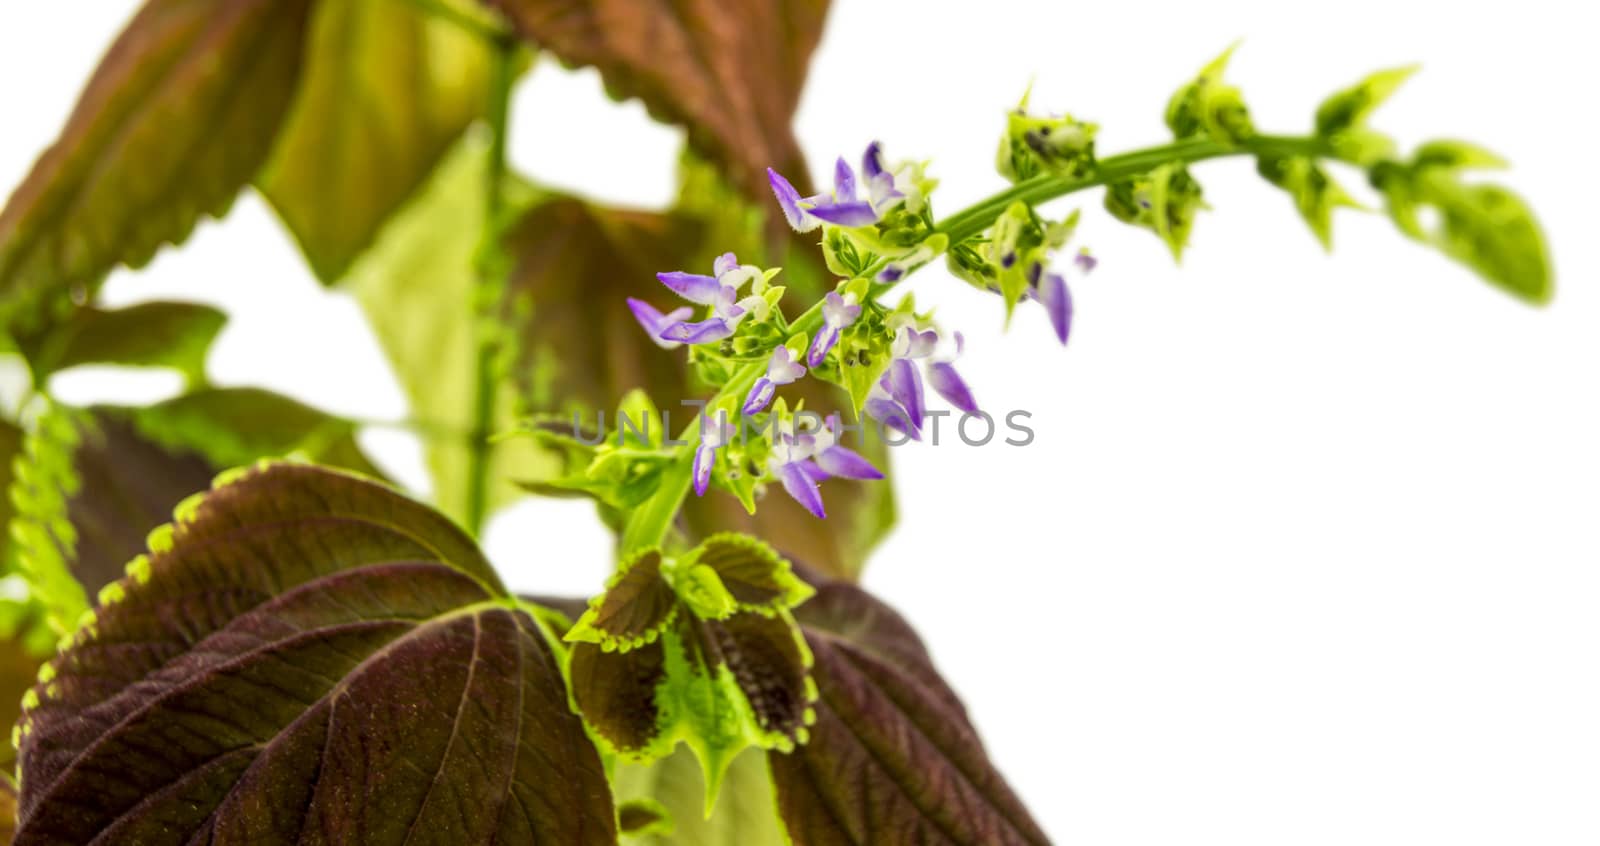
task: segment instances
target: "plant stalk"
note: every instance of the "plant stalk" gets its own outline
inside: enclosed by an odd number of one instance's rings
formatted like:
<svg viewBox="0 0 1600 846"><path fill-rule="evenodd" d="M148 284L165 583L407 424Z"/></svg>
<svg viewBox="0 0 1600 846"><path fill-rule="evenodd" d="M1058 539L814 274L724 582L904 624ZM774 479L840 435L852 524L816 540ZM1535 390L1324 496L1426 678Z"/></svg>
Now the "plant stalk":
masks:
<svg viewBox="0 0 1600 846"><path fill-rule="evenodd" d="M493 38L494 53L488 118L492 137L485 177L485 239L479 250L472 308L475 314L477 348L474 365L474 400L467 469L464 521L468 531L475 535L481 532L488 514L490 474L494 448L490 441L497 416L497 407L500 348L495 311L506 268L501 240L505 203L504 189L508 176L508 142L511 91L515 80L517 43L505 36Z"/></svg>

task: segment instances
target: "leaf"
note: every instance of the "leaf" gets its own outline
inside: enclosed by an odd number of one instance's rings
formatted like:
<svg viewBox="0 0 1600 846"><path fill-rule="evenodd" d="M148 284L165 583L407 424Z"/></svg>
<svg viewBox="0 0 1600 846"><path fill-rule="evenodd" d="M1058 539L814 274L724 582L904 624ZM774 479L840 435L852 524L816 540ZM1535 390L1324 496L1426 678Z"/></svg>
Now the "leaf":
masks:
<svg viewBox="0 0 1600 846"><path fill-rule="evenodd" d="M1385 198L1388 213L1404 234L1433 246L1475 271L1482 278L1521 300L1538 306L1549 302L1554 292L1553 272L1542 229L1530 207L1518 195L1499 185L1464 182L1458 168L1484 166L1488 156L1469 149L1424 148L1409 166L1387 161L1372 169L1372 181ZM1435 212L1436 221L1430 226L1423 223L1422 208Z"/></svg>
<svg viewBox="0 0 1600 846"><path fill-rule="evenodd" d="M828 0L697 0L643 4L630 0L490 0L506 13L526 39L571 64L597 67L609 90L618 96L639 97L656 117L686 127L694 150L720 163L748 197L765 197L768 190L765 169L772 166L793 178L804 177L803 157L791 129L811 53L820 39Z"/></svg>
<svg viewBox="0 0 1600 846"><path fill-rule="evenodd" d="M277 464L232 475L181 515L169 538L136 566L33 688L20 731L22 787L17 844L78 843L294 842L303 839L397 845L405 842L614 844L615 811L599 757L568 707L557 660L540 627L504 590L472 541L441 515L373 482L315 467Z"/></svg>
<svg viewBox="0 0 1600 846"><path fill-rule="evenodd" d="M1201 186L1190 174L1188 168L1182 165L1167 164L1159 166L1143 177L1108 185L1104 204L1111 214L1124 222L1151 230L1167 245L1175 260L1180 260L1192 229L1195 216L1206 207Z"/></svg>
<svg viewBox="0 0 1600 846"><path fill-rule="evenodd" d="M664 806L652 799L636 799L618 804L618 825L620 833L626 836L646 836L658 834L670 834L673 829L673 819Z"/></svg>
<svg viewBox="0 0 1600 846"><path fill-rule="evenodd" d="M512 374L521 391L523 407L526 411L565 412L613 408L626 393L640 387L661 407L686 424L694 411L678 404L689 395L683 353L663 350L648 337L630 313L626 300L631 295L664 304L671 294L656 281L656 272L683 267L702 250L701 227L681 216L596 208L572 198L554 198L533 206L508 232L505 248L514 261L502 312L511 329L515 354Z"/></svg>
<svg viewBox="0 0 1600 846"><path fill-rule="evenodd" d="M189 495L206 488L221 470L262 458L295 454L365 470L373 469L355 444L352 425L280 396L252 389L218 389L199 392L145 408L98 407L82 410L57 405L40 417L28 439L9 498L18 508L10 530L17 546L18 566L59 630L70 630L97 592L123 575L125 564L144 548L147 534L167 521L174 508Z"/></svg>
<svg viewBox="0 0 1600 846"><path fill-rule="evenodd" d="M454 518L463 519L467 508L466 490L472 437L478 332L475 258L486 236L485 199L488 148L483 139L468 135L437 169L427 184L385 228L376 245L356 262L342 284L352 291L365 311L409 401L412 416L425 433L426 459L432 478L435 505ZM542 454L530 439L506 439L491 444L491 505L500 506L523 494L516 482L547 477L560 469L557 456ZM510 379L502 379L495 404L498 414L488 427L489 436L516 428L518 400ZM506 186L512 208L528 205L531 189L515 180Z"/></svg>
<svg viewBox="0 0 1600 846"><path fill-rule="evenodd" d="M1169 101L1165 118L1168 127L1178 139L1205 137L1224 145L1231 145L1255 135L1252 119L1239 89L1223 81L1226 67L1237 47L1236 43L1203 68L1195 79L1177 91Z"/></svg>
<svg viewBox="0 0 1600 846"><path fill-rule="evenodd" d="M606 590L577 621L565 637L570 640L596 643L625 651L654 641L671 622L679 599L662 575L660 551L648 550L632 561L624 562L607 584Z"/></svg>
<svg viewBox="0 0 1600 846"><path fill-rule="evenodd" d="M787 749L804 740L814 690L809 679L810 656L787 609L812 593L790 573L789 563L755 540L721 535L685 555L666 560L653 549L630 561L563 637L573 644L569 667L574 703L599 736L622 758L643 763L666 756L683 740L699 758L706 772L708 814L726 766L747 747ZM747 598L764 585L773 586L764 603L742 606L733 589Z"/></svg>
<svg viewBox="0 0 1600 846"><path fill-rule="evenodd" d="M219 470L250 463L263 458L300 455L309 460L381 478L383 474L361 450L356 440L357 426L350 421L319 410L282 395L256 388L215 388L196 391L146 407L124 410L144 437L170 449L193 449Z"/></svg>
<svg viewBox="0 0 1600 846"><path fill-rule="evenodd" d="M205 362L211 346L227 321L226 315L214 307L184 302L147 302L111 311L92 306L74 308L68 316L43 331L19 331L14 339L32 371L35 383L42 386L51 374L77 366L88 364L171 368L185 375L192 385L205 382Z"/></svg>
<svg viewBox="0 0 1600 846"><path fill-rule="evenodd" d="M815 656L814 672L820 695L810 741L790 754L768 754L779 808L793 846L822 846L891 843L946 843L964 846L1049 843L988 758L957 697L938 675L917 636L897 614L856 587L834 582L819 585L816 597L795 612Z"/></svg>
<svg viewBox="0 0 1600 846"><path fill-rule="evenodd" d="M72 302L84 303L111 269L119 265L142 267L162 245L184 242L203 215L221 216L267 158L299 77L304 31L312 0L148 0L98 66L56 143L44 153L0 215L0 326L37 326Z"/></svg>
<svg viewBox="0 0 1600 846"><path fill-rule="evenodd" d="M334 283L375 239L384 223L421 185L465 128L486 113L491 81L491 46L474 34L405 0L341 0L320 3L311 22L305 73L294 105L269 164L256 182L294 234L316 275L326 283ZM460 15L476 12L477 6L458 0L439 0Z"/></svg>
<svg viewBox="0 0 1600 846"><path fill-rule="evenodd" d="M1317 134L1324 138L1362 127L1372 112L1381 105L1408 79L1418 70L1417 65L1376 71L1354 85L1330 96L1317 109L1315 123Z"/></svg>
<svg viewBox="0 0 1600 846"><path fill-rule="evenodd" d="M1258 172L1266 179L1289 193L1298 211L1325 249L1332 249L1332 212L1340 206L1356 208L1360 207L1315 160L1308 157L1271 158L1263 156L1258 159Z"/></svg>
<svg viewBox="0 0 1600 846"><path fill-rule="evenodd" d="M645 798L658 802L667 811L672 824L672 831L646 834L627 842L635 846L787 846L777 812L765 755L753 749L738 756L729 764L715 808L708 819L703 812L704 785L698 765L690 751L683 749L648 766L623 762L616 767L612 781L617 797L631 800Z"/></svg>

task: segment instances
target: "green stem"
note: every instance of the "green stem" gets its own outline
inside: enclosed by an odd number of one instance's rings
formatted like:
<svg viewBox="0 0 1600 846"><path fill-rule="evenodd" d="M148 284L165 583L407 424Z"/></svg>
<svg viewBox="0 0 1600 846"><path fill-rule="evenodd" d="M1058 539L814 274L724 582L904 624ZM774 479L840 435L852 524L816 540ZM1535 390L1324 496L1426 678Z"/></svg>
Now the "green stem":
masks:
<svg viewBox="0 0 1600 846"><path fill-rule="evenodd" d="M489 117L492 138L485 178L485 242L480 246L473 308L476 313L477 345L474 367L474 402L466 481L466 501L464 517L467 529L475 534L481 531L487 516L493 445L489 442L497 416L499 346L493 311L505 269L500 241L501 225L505 207L504 189L508 171L507 147L509 130L510 99L515 77L516 42L499 36L492 42L495 47Z"/></svg>
<svg viewBox="0 0 1600 846"><path fill-rule="evenodd" d="M1086 177L1071 179L1045 174L1017 184L941 221L935 231L949 235L951 244L957 244L982 233L1012 204L1019 201L1034 205L1080 191L1103 186L1137 177L1165 164L1189 164L1211 159L1240 155L1310 156L1318 159L1333 156L1333 150L1322 140L1308 137L1257 136L1232 146L1205 140L1187 140L1125 153L1100 160L1094 173Z"/></svg>
<svg viewBox="0 0 1600 846"><path fill-rule="evenodd" d="M1047 174L1012 186L941 221L934 231L948 235L952 246L984 233L1010 205L1019 201L1035 205L1073 193L1137 177L1165 164L1185 164L1236 155L1307 156L1317 158L1334 157L1334 152L1323 140L1307 137L1257 136L1232 147L1205 140L1180 141L1101 159L1092 175L1075 180ZM696 419L678 439L684 442L654 495L631 514L622 538L622 554L661 545L691 488L694 451L699 442L700 422ZM741 398L765 370L766 362L755 362L740 369L706 406L711 410L733 398ZM820 303L793 322L789 333L811 333L822 323Z"/></svg>

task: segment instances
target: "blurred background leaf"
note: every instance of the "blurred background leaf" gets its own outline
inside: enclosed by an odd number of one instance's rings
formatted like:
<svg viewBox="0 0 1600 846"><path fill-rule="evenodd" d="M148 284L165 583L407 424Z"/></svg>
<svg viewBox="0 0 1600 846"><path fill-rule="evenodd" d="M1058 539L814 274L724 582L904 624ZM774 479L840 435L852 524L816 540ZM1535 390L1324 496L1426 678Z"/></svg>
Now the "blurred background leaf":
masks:
<svg viewBox="0 0 1600 846"><path fill-rule="evenodd" d="M492 47L479 36L404 0L324 0L313 15L305 73L295 105L272 158L256 182L297 239L315 274L327 284L336 281L374 240L385 221L417 189L463 131L486 113L490 88ZM485 14L476 4L462 0L437 0L463 16Z"/></svg>
<svg viewBox="0 0 1600 846"><path fill-rule="evenodd" d="M791 128L812 53L820 37L828 7L828 0L685 0L673 3L639 3L634 0L488 0L503 10L527 39L572 65L595 66L614 96L639 98L658 119L685 126L694 149L718 163L748 197L764 197L767 190L765 168L774 166L793 179L803 178L807 169Z"/></svg>
<svg viewBox="0 0 1600 846"><path fill-rule="evenodd" d="M45 386L52 374L84 364L171 368L183 374L191 385L205 382L205 361L211 346L227 321L225 313L213 307L192 303L163 301L142 303L115 310L89 306L72 309L62 321L35 331L17 331L13 341L31 369L35 386Z"/></svg>
<svg viewBox="0 0 1600 846"><path fill-rule="evenodd" d="M40 159L0 213L0 326L19 320L32 327L70 303L86 303L108 272L118 265L137 267L149 261L161 245L184 242L203 215L221 216L266 160L299 79L304 31L312 0L149 0L113 45L93 75L56 143Z"/></svg>
<svg viewBox="0 0 1600 846"><path fill-rule="evenodd" d="M278 395L255 389L212 389L141 408L102 406L82 410L52 403L33 423L7 497L15 506L10 533L16 545L17 570L26 577L33 597L46 607L58 631L70 631L102 587L124 576L124 567L145 548L148 533L171 520L174 510L187 496L207 489L218 472L263 458L293 455L380 476L354 442L354 425Z"/></svg>

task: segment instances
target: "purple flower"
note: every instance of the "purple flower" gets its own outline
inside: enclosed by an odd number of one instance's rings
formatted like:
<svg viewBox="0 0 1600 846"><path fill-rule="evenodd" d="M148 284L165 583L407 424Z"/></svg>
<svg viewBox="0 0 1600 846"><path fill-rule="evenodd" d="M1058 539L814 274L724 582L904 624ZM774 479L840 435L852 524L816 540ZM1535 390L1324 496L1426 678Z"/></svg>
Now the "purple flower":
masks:
<svg viewBox="0 0 1600 846"><path fill-rule="evenodd" d="M1051 273L1046 275L1040 283L1036 294L1039 301L1046 309L1055 332L1061 344L1066 345L1069 337L1073 312L1073 302L1065 279L1060 273Z"/></svg>
<svg viewBox="0 0 1600 846"><path fill-rule="evenodd" d="M838 342L843 329L851 325L860 317L862 306L854 302L854 297L842 297L836 292L828 292L822 305L822 313L824 324L815 335L807 353L806 362L809 367L816 368L825 360L827 355Z"/></svg>
<svg viewBox="0 0 1600 846"><path fill-rule="evenodd" d="M664 314L646 302L633 298L628 298L627 303L636 319L644 329L653 342L664 349L670 349L680 346L679 342L664 339L662 335L669 327L681 323L692 315L692 308L685 306Z"/></svg>
<svg viewBox="0 0 1600 846"><path fill-rule="evenodd" d="M819 488L821 482L831 477L859 480L879 480L884 475L862 456L837 443L838 417L829 419L828 426L814 434L794 433L791 424L775 438L769 462L774 475L789 495L816 517L825 519L826 512Z"/></svg>
<svg viewBox="0 0 1600 846"><path fill-rule="evenodd" d="M874 386L868 396L863 409L867 416L888 428L899 432L914 440L921 441L921 430L903 406L891 397L881 382Z"/></svg>
<svg viewBox="0 0 1600 846"><path fill-rule="evenodd" d="M927 417L924 388L921 374L915 362L908 358L897 358L892 360L889 367L881 381L882 386L899 407L905 410L915 427L920 429Z"/></svg>
<svg viewBox="0 0 1600 846"><path fill-rule="evenodd" d="M959 333L953 333L954 354L941 358L935 357L942 339L936 329L919 330L911 326L902 326L892 346L893 358L884 376L869 398L867 411L870 416L919 440L921 426L927 415L923 372L928 385L953 406L965 413L976 414L979 410L971 391L954 367L952 362L964 352L964 337ZM916 366L921 361L922 371Z"/></svg>
<svg viewBox="0 0 1600 846"><path fill-rule="evenodd" d="M653 331L651 336L674 344L695 344L716 343L732 336L742 320L753 312L760 317L767 309L766 300L756 294L739 301L739 292L745 283L761 277L759 269L752 266L740 266L734 253L727 253L715 259L712 276L679 271L658 273L657 278L663 285L690 302L711 307L713 316L700 322L689 322L687 313ZM639 319L649 332L653 324L645 324L643 316ZM671 314L678 315L684 310L680 309Z"/></svg>
<svg viewBox="0 0 1600 846"><path fill-rule="evenodd" d="M758 379L747 396L741 411L746 415L758 414L769 405L774 397L778 387L793 383L805 375L807 369L795 361L792 352L785 346L780 346L774 350L768 365L766 375Z"/></svg>
<svg viewBox="0 0 1600 846"><path fill-rule="evenodd" d="M788 223L798 232L808 232L826 223L851 228L873 225L881 219L883 214L904 200L905 195L896 188L894 176L882 165L881 144L872 142L863 158L863 174L867 180L868 196L865 200L859 197L856 174L842 156L835 164L834 188L831 196L820 194L803 198L789 181L773 169L768 169L769 183Z"/></svg>
<svg viewBox="0 0 1600 846"><path fill-rule="evenodd" d="M1086 248L1079 251L1074 258L1074 263L1082 273L1086 275L1094 271L1098 265L1099 260L1089 253Z"/></svg>
<svg viewBox="0 0 1600 846"><path fill-rule="evenodd" d="M708 489L718 450L734 437L738 430L720 414L715 423L702 420L700 441L696 449L693 465L694 488L697 496L703 496Z"/></svg>
<svg viewBox="0 0 1600 846"><path fill-rule="evenodd" d="M980 410L969 388L950 362L938 361L927 364L928 382L941 397L965 414L978 414Z"/></svg>
<svg viewBox="0 0 1600 846"><path fill-rule="evenodd" d="M857 453L839 444L837 434L840 428L839 416L835 414L829 418L827 426L813 437L812 449L814 454L813 461L822 470L832 477L856 480L882 480L884 475L866 459Z"/></svg>

